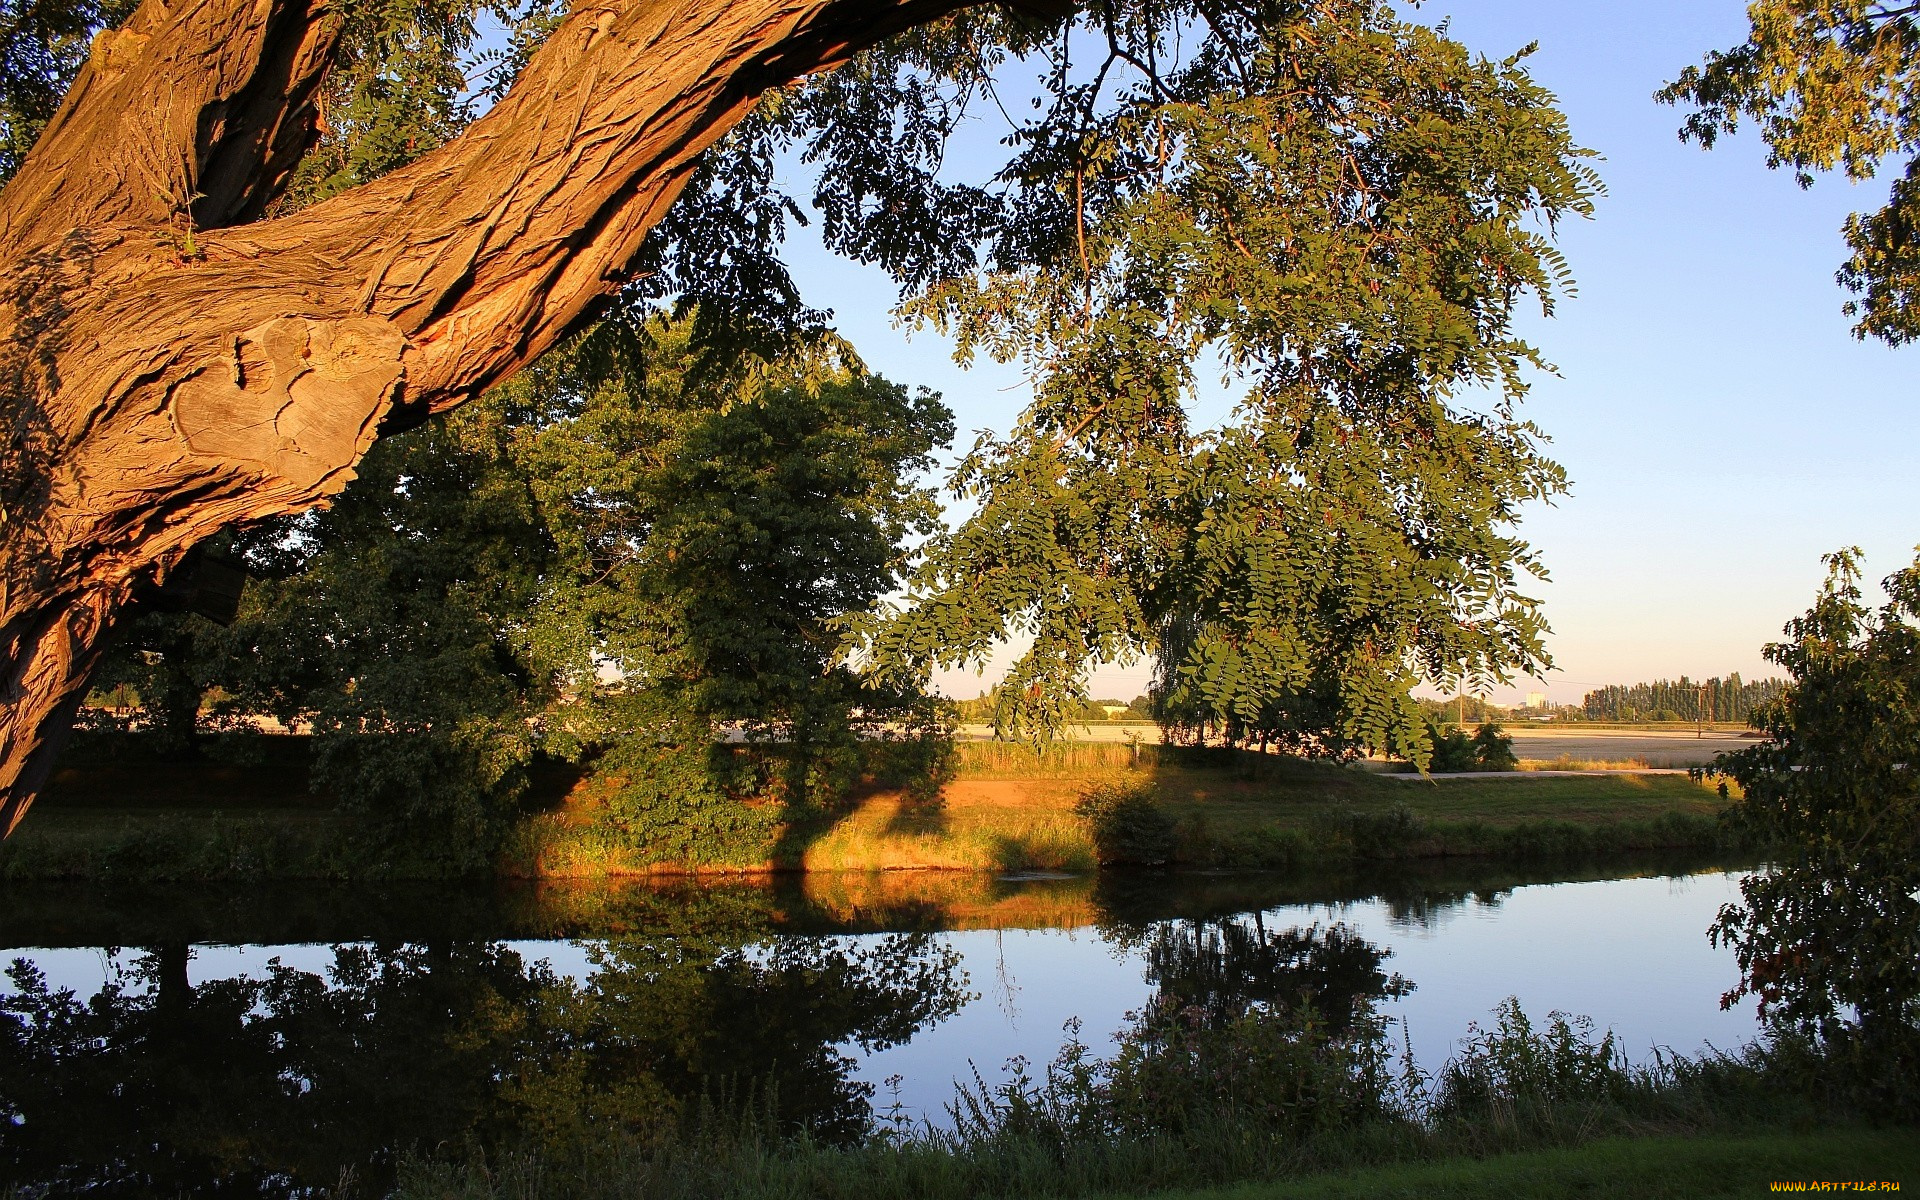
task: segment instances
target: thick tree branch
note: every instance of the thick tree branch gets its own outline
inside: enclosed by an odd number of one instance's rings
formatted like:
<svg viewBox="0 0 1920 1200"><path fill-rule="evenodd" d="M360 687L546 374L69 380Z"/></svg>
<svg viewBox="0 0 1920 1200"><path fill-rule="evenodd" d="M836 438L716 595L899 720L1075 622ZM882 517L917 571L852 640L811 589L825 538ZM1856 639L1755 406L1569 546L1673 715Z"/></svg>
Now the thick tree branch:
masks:
<svg viewBox="0 0 1920 1200"><path fill-rule="evenodd" d="M878 39L960 8L967 0L654 0L582 4L533 59L512 92L454 143L381 179L293 215L237 226L272 201L315 128L311 102L336 22L321 2L208 0L170 11L149 0L123 33L104 36L58 118L0 199L0 386L11 428L0 490L0 823L10 830L43 780L96 660L100 639L138 586L161 578L195 544L232 522L305 509L342 489L389 413L444 411L500 381L590 318L691 175L697 156L742 118L765 90L841 62Z"/></svg>
<svg viewBox="0 0 1920 1200"><path fill-rule="evenodd" d="M331 57L340 25L328 0L178 0L173 6L145 3L122 29L101 33L62 106L0 199L0 233L17 244L53 242L74 228L129 223L208 229L254 218L276 198L319 130L315 94Z"/></svg>

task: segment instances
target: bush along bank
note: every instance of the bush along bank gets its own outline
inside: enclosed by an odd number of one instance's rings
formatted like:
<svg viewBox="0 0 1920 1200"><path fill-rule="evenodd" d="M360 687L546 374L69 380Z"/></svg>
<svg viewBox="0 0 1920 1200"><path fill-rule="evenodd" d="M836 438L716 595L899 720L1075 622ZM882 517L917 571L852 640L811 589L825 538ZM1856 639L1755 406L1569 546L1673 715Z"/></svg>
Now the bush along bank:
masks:
<svg viewBox="0 0 1920 1200"><path fill-rule="evenodd" d="M1650 1151L1728 1171L1727 1147L1810 1132L1889 1160L1845 1163L1858 1178L1919 1166L1910 1080L1902 1108L1868 1127L1860 1081L1839 1070L1810 1043L1782 1034L1737 1054L1657 1057L1650 1066L1630 1066L1610 1035L1596 1037L1585 1021L1553 1014L1539 1027L1510 999L1434 1079L1420 1072L1404 1039L1368 1005L1322 1012L1307 1004L1150 1006L1106 1059L1092 1057L1073 1029L1056 1059L1035 1073L1016 1060L997 1083L979 1077L960 1087L941 1124L916 1123L883 1109L858 1140L829 1143L772 1121L770 1106L722 1099L660 1129L563 1147L470 1148L463 1157L415 1157L403 1163L394 1195L414 1200L462 1197L830 1197L897 1196L925 1199L1133 1194L1293 1179L1386 1164L1489 1162L1494 1177L1503 1155L1639 1138ZM1501 1194L1557 1195L1554 1176L1536 1167ZM1731 1166L1748 1190L1765 1189L1765 1156Z"/></svg>

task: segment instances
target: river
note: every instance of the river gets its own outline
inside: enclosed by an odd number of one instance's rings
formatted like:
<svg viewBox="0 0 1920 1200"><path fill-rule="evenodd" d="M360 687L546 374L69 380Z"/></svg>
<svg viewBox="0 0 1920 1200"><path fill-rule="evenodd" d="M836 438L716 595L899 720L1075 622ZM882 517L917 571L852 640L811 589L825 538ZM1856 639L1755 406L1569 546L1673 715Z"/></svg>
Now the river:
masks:
<svg viewBox="0 0 1920 1200"><path fill-rule="evenodd" d="M1005 877L952 873L833 875L702 884L573 884L398 889L9 887L0 919L0 956L13 963L0 1000L0 1159L12 1183L92 1190L195 1190L217 1180L243 1191L286 1192L351 1170L376 1178L398 1148L495 1143L660 1120L705 1098L763 1095L779 1121L829 1140L857 1140L879 1114L940 1123L958 1080L999 1081L1009 1058L1045 1064L1072 1029L1097 1054L1148 1004L1268 1003L1304 996L1331 1013L1375 1007L1431 1073L1509 995L1537 1020L1553 1010L1589 1016L1632 1056L1736 1047L1758 1033L1751 1007L1722 1012L1717 999L1736 979L1730 953L1710 948L1704 932L1720 905L1737 897L1738 872L1708 860L1652 860L1550 870L1460 864L1354 877L1129 874Z"/></svg>

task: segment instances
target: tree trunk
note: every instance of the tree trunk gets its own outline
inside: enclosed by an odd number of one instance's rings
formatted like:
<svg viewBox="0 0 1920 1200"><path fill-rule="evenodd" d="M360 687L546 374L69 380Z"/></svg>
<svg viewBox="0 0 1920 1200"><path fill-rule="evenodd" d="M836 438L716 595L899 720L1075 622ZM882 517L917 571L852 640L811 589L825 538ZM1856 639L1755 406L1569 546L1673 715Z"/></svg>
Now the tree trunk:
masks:
<svg viewBox="0 0 1920 1200"><path fill-rule="evenodd" d="M586 0L536 55L513 91L454 143L374 182L292 215L262 220L317 132L316 93L339 29L327 0L147 0L123 30L102 34L61 110L0 198L0 399L7 417L0 471L0 827L11 833L47 776L114 622L137 588L157 585L193 546L229 523L307 509L341 490L381 428L405 427L484 391L582 325L618 285L642 240L683 188L698 155L748 112L763 91L840 62L886 36L961 8L964 0Z"/></svg>

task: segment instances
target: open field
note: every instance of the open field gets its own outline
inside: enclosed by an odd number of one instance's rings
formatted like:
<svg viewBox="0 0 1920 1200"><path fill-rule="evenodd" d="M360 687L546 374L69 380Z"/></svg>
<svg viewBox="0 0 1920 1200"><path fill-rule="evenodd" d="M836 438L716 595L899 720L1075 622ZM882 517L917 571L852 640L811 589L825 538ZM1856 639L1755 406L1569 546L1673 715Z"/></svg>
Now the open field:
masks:
<svg viewBox="0 0 1920 1200"><path fill-rule="evenodd" d="M1635 767L1680 768L1709 765L1717 754L1753 744L1753 733L1741 726L1721 725L1698 732L1693 725L1604 727L1517 724L1502 727L1514 739L1514 751L1525 765L1590 765L1627 769ZM1155 725L1114 723L1074 726L1069 736L1077 743L1159 745L1161 732ZM991 726L972 724L960 727L960 737L982 743L991 737Z"/></svg>
<svg viewBox="0 0 1920 1200"><path fill-rule="evenodd" d="M1715 755L1754 744L1750 731L1722 728L1697 733L1692 729L1666 731L1527 726L1509 728L1516 756L1526 762L1552 763L1563 759L1578 762L1638 762L1649 767L1688 767L1710 765Z"/></svg>

